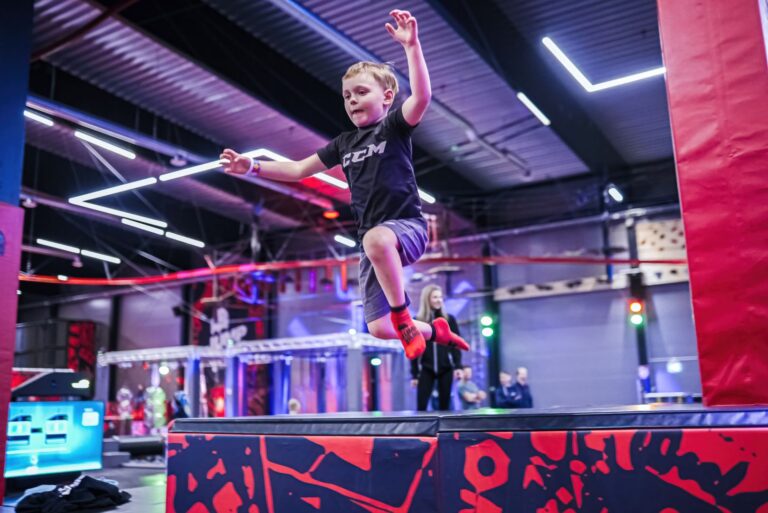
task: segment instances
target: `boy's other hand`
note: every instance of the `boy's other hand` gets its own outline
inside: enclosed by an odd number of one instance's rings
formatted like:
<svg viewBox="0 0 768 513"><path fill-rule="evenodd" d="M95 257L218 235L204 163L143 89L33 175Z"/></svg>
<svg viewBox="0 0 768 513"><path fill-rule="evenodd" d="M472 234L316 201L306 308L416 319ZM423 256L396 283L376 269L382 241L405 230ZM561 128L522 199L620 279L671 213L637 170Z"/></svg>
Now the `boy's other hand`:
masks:
<svg viewBox="0 0 768 513"><path fill-rule="evenodd" d="M418 42L418 31L416 19L407 11L397 10L393 10L389 13L397 24L397 29L388 23L385 24L385 27L394 40L407 47L412 45Z"/></svg>
<svg viewBox="0 0 768 513"><path fill-rule="evenodd" d="M231 149L224 149L220 156L220 161L225 172L229 174L245 175L250 170L252 163L251 159L238 153Z"/></svg>

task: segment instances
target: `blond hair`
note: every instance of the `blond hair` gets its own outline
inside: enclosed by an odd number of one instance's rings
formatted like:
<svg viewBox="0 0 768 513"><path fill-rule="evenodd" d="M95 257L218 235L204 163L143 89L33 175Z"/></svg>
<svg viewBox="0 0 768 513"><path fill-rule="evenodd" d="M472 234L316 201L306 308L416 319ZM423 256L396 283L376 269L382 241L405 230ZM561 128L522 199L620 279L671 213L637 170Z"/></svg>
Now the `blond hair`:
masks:
<svg viewBox="0 0 768 513"><path fill-rule="evenodd" d="M422 290L419 303L419 309L415 319L425 322L431 322L434 318L435 313L430 304L430 296L435 291L443 291L440 286L432 284L425 287ZM438 316L448 319L447 316L442 309L436 312Z"/></svg>
<svg viewBox="0 0 768 513"><path fill-rule="evenodd" d="M370 73L374 80L385 90L390 89L394 92L393 96L396 96L398 91L398 82L391 65L384 63L378 63L367 61L360 61L349 67L342 79L345 80L364 73Z"/></svg>

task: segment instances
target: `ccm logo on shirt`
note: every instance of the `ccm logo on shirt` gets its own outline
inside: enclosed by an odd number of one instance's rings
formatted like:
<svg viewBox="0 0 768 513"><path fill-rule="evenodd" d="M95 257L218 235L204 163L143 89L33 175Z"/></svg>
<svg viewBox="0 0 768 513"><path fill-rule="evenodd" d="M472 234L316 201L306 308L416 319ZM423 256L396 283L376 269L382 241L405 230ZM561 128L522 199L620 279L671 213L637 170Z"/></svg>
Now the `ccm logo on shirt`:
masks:
<svg viewBox="0 0 768 513"><path fill-rule="evenodd" d="M351 163L361 162L367 158L375 154L383 154L386 146L386 140L377 145L369 144L366 149L352 152L344 155L342 159L342 166L347 167Z"/></svg>

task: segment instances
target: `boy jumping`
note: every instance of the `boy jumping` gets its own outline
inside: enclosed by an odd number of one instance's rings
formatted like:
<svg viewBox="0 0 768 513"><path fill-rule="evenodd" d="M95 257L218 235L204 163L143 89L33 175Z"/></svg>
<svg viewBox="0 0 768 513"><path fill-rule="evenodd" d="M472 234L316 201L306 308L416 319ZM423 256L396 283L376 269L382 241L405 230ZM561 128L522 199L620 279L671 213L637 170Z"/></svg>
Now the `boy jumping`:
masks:
<svg viewBox="0 0 768 513"><path fill-rule="evenodd" d="M408 308L409 300L404 289L403 267L415 263L425 251L428 237L413 169L411 133L422 119L431 99L430 79L419 40L416 20L408 11L394 10L389 14L396 20L397 29L388 23L384 26L392 38L403 46L408 60L411 94L399 108L390 111L398 90L397 79L390 67L372 62L358 62L350 67L342 79L342 91L346 111L356 130L344 132L314 154L300 161L257 161L226 148L220 156L226 173L250 174L281 181L296 181L341 164L351 191L351 205L362 246L360 265L360 282L365 318L370 333L377 338L400 340L409 359L417 358L424 352L426 339L468 351L469 346L462 338L451 332L446 319L438 318L430 324L412 320Z"/></svg>

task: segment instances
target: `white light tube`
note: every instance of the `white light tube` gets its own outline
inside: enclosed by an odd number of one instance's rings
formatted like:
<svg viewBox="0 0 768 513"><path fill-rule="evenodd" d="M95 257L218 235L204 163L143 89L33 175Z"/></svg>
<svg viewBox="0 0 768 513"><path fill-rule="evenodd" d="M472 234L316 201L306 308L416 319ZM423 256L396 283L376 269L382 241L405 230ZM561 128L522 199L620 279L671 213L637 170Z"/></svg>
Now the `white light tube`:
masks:
<svg viewBox="0 0 768 513"><path fill-rule="evenodd" d="M194 246L201 248L204 248L205 246L204 242L167 231L164 235L168 238Z"/></svg>
<svg viewBox="0 0 768 513"><path fill-rule="evenodd" d="M518 92L517 97L538 119L543 125L548 126L552 123L547 116L522 92Z"/></svg>
<svg viewBox="0 0 768 513"><path fill-rule="evenodd" d="M356 246L356 242L353 240L347 237L338 234L334 236L334 240L338 243L353 248Z"/></svg>
<svg viewBox="0 0 768 513"><path fill-rule="evenodd" d="M80 249L76 247L71 246L55 242L44 239L38 238L35 242L40 245L49 247L76 254L80 254Z"/></svg>
<svg viewBox="0 0 768 513"><path fill-rule="evenodd" d="M80 139L91 143L102 148L127 158L130 159L135 159L136 154L126 149L90 135L84 132L75 129L74 136Z"/></svg>

